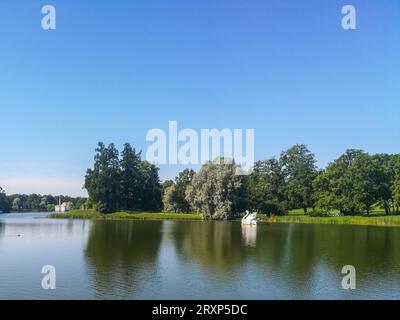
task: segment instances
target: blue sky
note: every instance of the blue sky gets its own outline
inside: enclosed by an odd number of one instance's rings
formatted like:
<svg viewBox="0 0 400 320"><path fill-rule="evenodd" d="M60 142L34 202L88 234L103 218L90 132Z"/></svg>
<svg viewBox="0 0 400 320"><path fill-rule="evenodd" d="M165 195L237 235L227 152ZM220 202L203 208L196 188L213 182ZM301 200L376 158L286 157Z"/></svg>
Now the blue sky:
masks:
<svg viewBox="0 0 400 320"><path fill-rule="evenodd" d="M180 128L231 128L255 128L255 159L269 158L296 143L306 143L315 154L321 167L337 157L348 148L360 148L372 153L398 153L400 149L399 129L400 111L400 2L396 0L328 1L185 0L153 1L30 1L2 0L0 5L0 185L9 193L42 193L84 195L82 188L85 170L93 164L94 149L98 141L115 142L119 148L125 141L144 151L149 144L145 141L147 131L153 128L168 129L168 120L177 120ZM45 31L41 28L41 7L46 4L55 5L57 12L57 30ZM341 7L346 4L353 4L357 11L357 30L342 30L341 25ZM181 167L161 166L161 179L172 178Z"/></svg>

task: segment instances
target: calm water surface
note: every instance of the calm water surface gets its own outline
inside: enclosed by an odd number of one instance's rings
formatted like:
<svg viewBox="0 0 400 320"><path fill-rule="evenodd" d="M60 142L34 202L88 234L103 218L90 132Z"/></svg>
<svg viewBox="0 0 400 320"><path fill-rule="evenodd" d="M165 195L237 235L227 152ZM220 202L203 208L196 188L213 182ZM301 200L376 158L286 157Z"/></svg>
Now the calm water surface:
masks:
<svg viewBox="0 0 400 320"><path fill-rule="evenodd" d="M400 228L352 226L284 224L260 225L255 228L244 228L237 222L166 221L112 221L56 220L42 218L47 214L0 214L0 299L221 299L400 299ZM355 265L357 272L357 290L346 291L341 288L341 270L344 265ZM57 271L57 290L43 290L41 286L43 265L54 265Z"/></svg>

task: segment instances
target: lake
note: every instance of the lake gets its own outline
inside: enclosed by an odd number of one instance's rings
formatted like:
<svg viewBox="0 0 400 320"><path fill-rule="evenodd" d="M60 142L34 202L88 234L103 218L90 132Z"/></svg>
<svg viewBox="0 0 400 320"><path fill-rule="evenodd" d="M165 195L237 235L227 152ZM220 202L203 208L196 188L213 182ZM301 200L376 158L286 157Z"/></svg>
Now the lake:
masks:
<svg viewBox="0 0 400 320"><path fill-rule="evenodd" d="M15 213L0 215L0 299L400 299L400 228L339 225L293 224L261 224L256 227L243 227L237 222L167 221L102 221L45 219L46 214ZM357 289L348 291L341 288L343 265L353 265L357 272ZM56 290L43 290L41 284L43 276L41 272L43 265L53 265L56 269Z"/></svg>

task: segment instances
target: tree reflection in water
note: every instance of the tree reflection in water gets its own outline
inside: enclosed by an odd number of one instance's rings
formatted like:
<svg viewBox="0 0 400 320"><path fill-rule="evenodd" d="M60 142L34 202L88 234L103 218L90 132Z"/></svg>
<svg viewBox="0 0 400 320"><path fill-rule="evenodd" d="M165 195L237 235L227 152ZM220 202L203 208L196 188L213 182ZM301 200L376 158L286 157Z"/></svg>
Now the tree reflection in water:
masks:
<svg viewBox="0 0 400 320"><path fill-rule="evenodd" d="M4 223L0 221L0 237L4 236L5 230L5 223Z"/></svg>
<svg viewBox="0 0 400 320"><path fill-rule="evenodd" d="M191 221L193 222L176 223L174 233L178 236L174 236L176 249L186 259L194 259L208 268L218 271L225 272L229 269L233 269L240 266L243 262L246 254L245 249L241 244L240 224L234 222L212 221Z"/></svg>
<svg viewBox="0 0 400 320"><path fill-rule="evenodd" d="M125 221L93 221L90 231L85 252L85 256L89 269L90 285L94 286L95 292L103 297L123 297L128 294L133 293L139 284L149 273L155 275L154 266L160 246L162 234L161 231L162 225L162 221L157 222Z"/></svg>
<svg viewBox="0 0 400 320"><path fill-rule="evenodd" d="M146 297L158 296L167 297L171 290L178 292L176 296L184 298L199 290L203 297L207 297L207 292L212 291L210 298L227 294L232 298L242 297L262 299L267 298L309 298L352 297L341 289L341 270L344 265L355 265L357 273L357 293L367 293L371 296L378 296L382 286L394 289L399 278L400 252L400 228L390 228L300 224L260 224L256 227L243 228L239 222L199 221L168 221L163 222L147 221L94 221L90 233L85 253L86 260L89 267L90 283L102 297L134 297L136 292L144 292ZM198 284L188 287L188 283Z"/></svg>

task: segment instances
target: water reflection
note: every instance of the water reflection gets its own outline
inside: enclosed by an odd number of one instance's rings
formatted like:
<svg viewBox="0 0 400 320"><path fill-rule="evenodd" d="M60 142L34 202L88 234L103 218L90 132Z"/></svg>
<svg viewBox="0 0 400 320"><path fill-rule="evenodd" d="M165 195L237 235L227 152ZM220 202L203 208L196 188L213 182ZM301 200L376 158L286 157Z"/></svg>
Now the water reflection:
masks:
<svg viewBox="0 0 400 320"><path fill-rule="evenodd" d="M27 298L69 298L188 299L378 299L398 299L400 295L400 228L335 225L278 224L259 224L255 227L243 227L238 222L194 221L98 221L35 219L10 217L0 219L0 257L5 263L0 265L0 292L7 293L2 297ZM57 267L57 291L51 293L40 290L41 266L51 263ZM341 270L344 265L356 266L357 278L357 290L347 292L341 288Z"/></svg>
<svg viewBox="0 0 400 320"><path fill-rule="evenodd" d="M157 222L123 221L93 221L90 231L85 251L85 257L89 268L88 272L93 289L98 297L107 298L124 297L128 294L134 293L148 274L153 273L157 256L161 241L161 235L162 221Z"/></svg>
<svg viewBox="0 0 400 320"><path fill-rule="evenodd" d="M192 221L194 222L175 223L174 233L178 236L174 237L175 241L176 249L181 255L187 259L194 259L203 265L216 271L224 272L228 268L232 269L241 264L245 255L245 251L241 243L240 224L232 222L202 221L204 222Z"/></svg>
<svg viewBox="0 0 400 320"><path fill-rule="evenodd" d="M318 298L318 292L323 292L327 295L321 298L335 297L341 289L340 283L342 278L341 269L344 265L352 265L356 267L358 292L341 292L340 296L356 297L360 294L380 295L384 291L394 291L399 287L398 283L393 289L393 281L400 281L400 228L388 228L353 226L325 225L294 225L270 225L261 232L257 232L257 244L254 258L260 270L264 271L264 276L273 277L275 282L284 288L290 288L291 296L300 298L309 297Z"/></svg>
<svg viewBox="0 0 400 320"><path fill-rule="evenodd" d="M241 284L245 287L254 282L264 294L254 298L271 298L271 292L275 290L276 298L303 298L356 297L362 292L343 292L341 286L341 270L344 265L353 265L357 268L358 286L366 294L379 296L383 290L394 292L400 287L392 282L400 280L400 229L356 226L286 224L282 225L273 224L269 225L261 224L255 228L241 227L239 223L220 222L187 222L174 224L174 236L176 249L183 259L196 261L212 272L218 272L222 285L227 285L231 282L248 279ZM327 296L318 296L323 291ZM384 281L386 289L381 289Z"/></svg>
<svg viewBox="0 0 400 320"><path fill-rule="evenodd" d="M243 243L247 246L251 247L255 247L256 246L257 234L257 227L252 225L242 225L241 228L242 237Z"/></svg>
<svg viewBox="0 0 400 320"><path fill-rule="evenodd" d="M5 222L4 224L1 220L0 223L0 238L3 237L5 230Z"/></svg>
<svg viewBox="0 0 400 320"><path fill-rule="evenodd" d="M40 214L34 213L13 214L0 215L0 299L77 299L87 297L86 292L81 288L85 280L82 276L82 266L81 262L82 252L82 244L86 242L87 229L83 228L84 221L74 221L72 229L68 232L66 221L35 218ZM57 289L52 292L41 289L41 281L43 276L41 272L43 266L49 264L55 266L57 270Z"/></svg>
<svg viewBox="0 0 400 320"><path fill-rule="evenodd" d="M383 290L393 293L399 289L400 243L400 228L388 228L320 225L296 225L260 224L256 227L246 226L234 222L160 221L93 221L85 250L85 257L88 268L90 290L99 298L134 298L138 296L169 298L172 289L176 298L191 297L196 290L201 290L203 299L217 297L265 299L276 298L351 298L360 295L379 296ZM357 268L357 285L360 290L356 292L344 292L341 288L341 267L350 264ZM189 287L188 282L197 284Z"/></svg>

